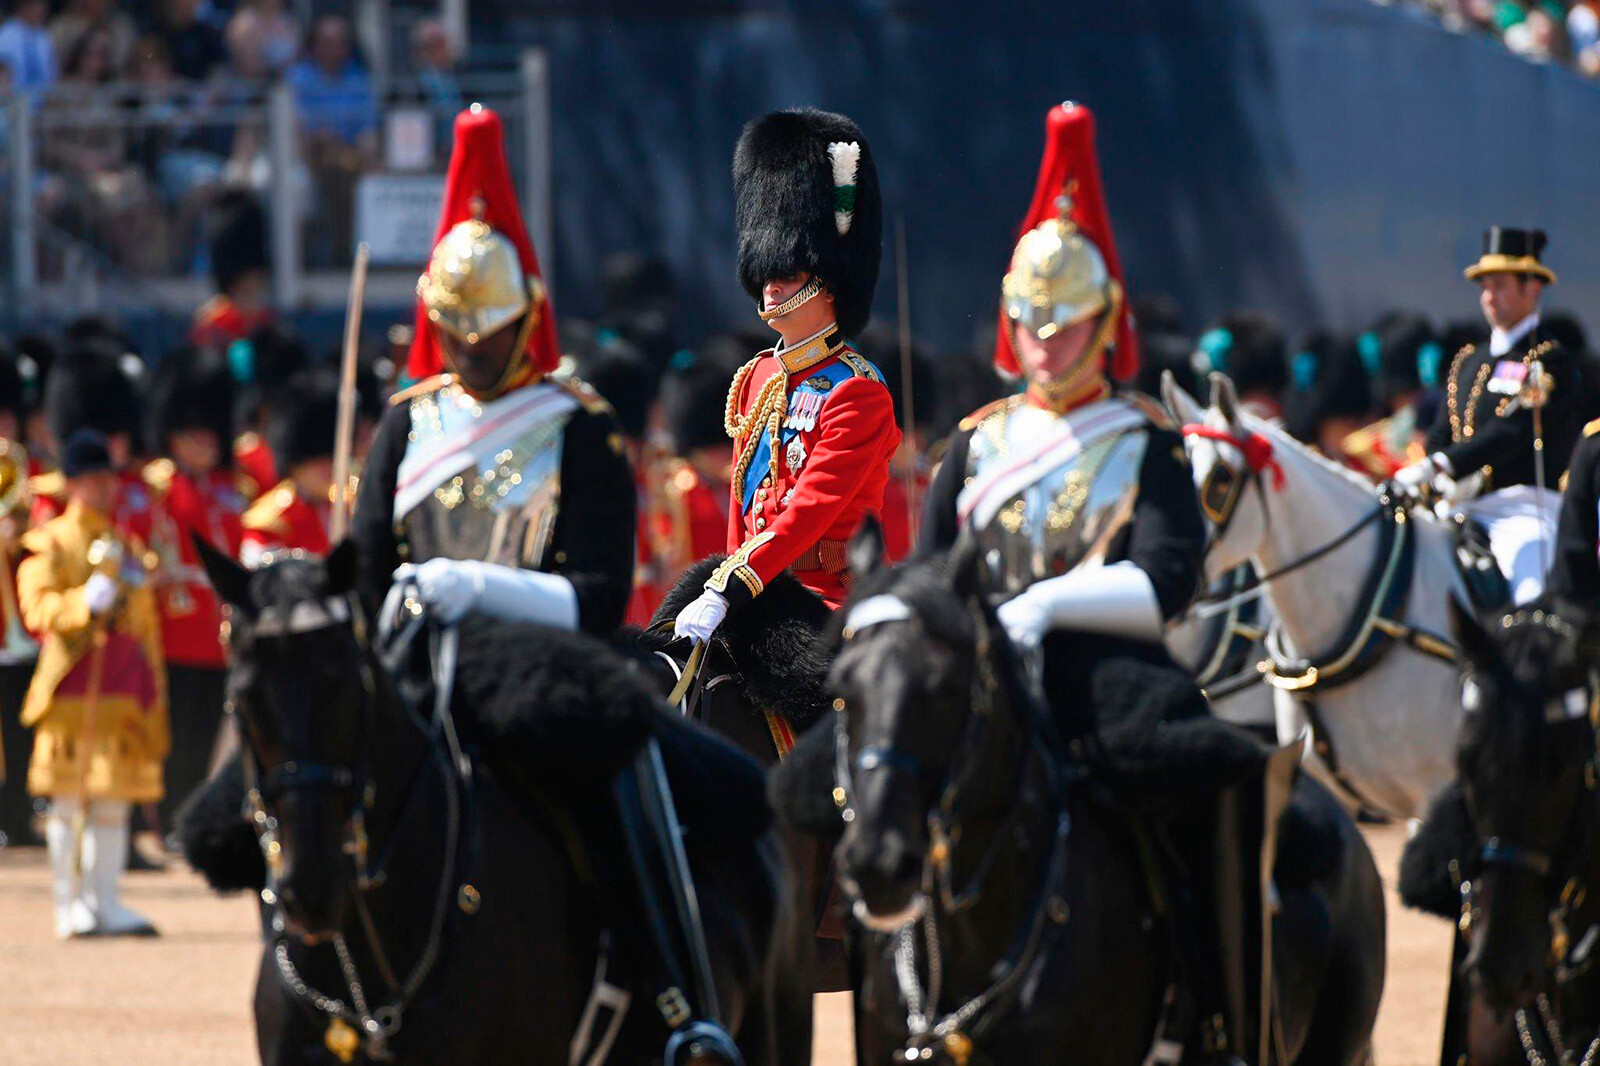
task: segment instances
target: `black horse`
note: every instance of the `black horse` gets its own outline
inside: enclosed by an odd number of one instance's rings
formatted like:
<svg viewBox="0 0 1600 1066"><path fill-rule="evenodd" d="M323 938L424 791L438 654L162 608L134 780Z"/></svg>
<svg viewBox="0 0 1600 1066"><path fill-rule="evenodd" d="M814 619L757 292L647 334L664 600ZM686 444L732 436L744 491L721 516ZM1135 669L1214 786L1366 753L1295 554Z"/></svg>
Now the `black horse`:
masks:
<svg viewBox="0 0 1600 1066"><path fill-rule="evenodd" d="M656 690L668 696L691 669L694 676L677 710L733 742L763 766L771 769L789 754L798 738L819 721L830 704L826 685L832 652L826 638L832 613L823 600L788 573L780 574L753 600L733 611L695 662L689 642L675 639L671 627L681 609L698 596L722 557L714 555L691 566L664 598L648 628L625 637L623 642L652 673ZM832 896L829 868L838 833L785 832L785 841L798 898L813 908L819 931L812 961L814 991L827 992L847 989L841 923L826 911Z"/></svg>
<svg viewBox="0 0 1600 1066"><path fill-rule="evenodd" d="M660 1062L668 1032L662 1018L678 1005L659 1000L659 958L633 900L601 811L617 775L631 773L641 750L660 750L673 786L705 926L720 1013L747 1063L809 1063L811 991L790 977L789 954L804 946L784 879L782 849L767 822L759 771L728 745L670 716L628 663L591 639L532 626L482 622L462 625L453 700L419 714L398 694L369 639L352 589L354 550L343 543L324 560L289 558L251 573L209 549L202 552L210 579L230 609L232 654L227 692L243 738L250 807L270 875L263 895L269 930L257 984L256 1017L261 1058L267 1064L373 1061L469 1064L567 1063L574 1044L586 1049L579 1062ZM208 841L241 856L225 819ZM191 844L208 831L189 826Z"/></svg>
<svg viewBox="0 0 1600 1066"><path fill-rule="evenodd" d="M1254 741L1220 722L1196 719L1192 729L1154 727L1132 742L1144 752L1113 771L1100 743L1106 728L1061 742L1053 719L1037 709L1018 660L977 589L977 560L967 551L881 571L882 541L870 527L851 546L856 591L847 609L832 678L840 697L834 799L848 805L839 866L865 933L857 985L858 1059L878 1064L896 1056L956 1063L1132 1063L1151 1055L1174 1062L1167 1038L1197 1054L1204 1025L1174 1018L1179 947L1166 880L1156 873L1163 838L1137 798L1166 788L1178 807L1194 804L1221 763L1260 767L1265 758ZM1274 923L1273 1061L1346 1065L1366 1061L1384 975L1384 912L1379 876L1355 825L1324 790L1302 776L1280 825L1275 881L1282 907Z"/></svg>
<svg viewBox="0 0 1600 1066"><path fill-rule="evenodd" d="M1458 782L1435 802L1423 831L1407 849L1401 892L1425 909L1463 917L1445 1044L1450 1061L1464 1051L1476 1062L1550 1060L1591 1061L1600 1047L1600 976L1593 967L1600 922L1600 764L1598 756L1596 667L1600 665L1600 630L1592 619L1573 610L1533 606L1508 614L1487 628L1463 608L1454 610L1453 634L1465 657L1462 694L1465 713L1458 743ZM1430 900L1424 875L1431 870L1436 883Z"/></svg>

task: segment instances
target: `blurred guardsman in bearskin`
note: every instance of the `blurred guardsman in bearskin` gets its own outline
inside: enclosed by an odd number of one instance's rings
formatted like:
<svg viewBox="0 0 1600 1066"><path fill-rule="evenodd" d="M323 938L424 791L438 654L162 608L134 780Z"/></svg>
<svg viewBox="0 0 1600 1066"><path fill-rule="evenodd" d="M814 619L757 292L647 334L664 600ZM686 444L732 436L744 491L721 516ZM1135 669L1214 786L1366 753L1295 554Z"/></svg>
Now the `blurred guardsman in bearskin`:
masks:
<svg viewBox="0 0 1600 1066"><path fill-rule="evenodd" d="M1323 455L1358 472L1365 469L1363 462L1346 451L1346 441L1370 420L1374 410L1372 383L1354 338L1325 328L1314 329L1304 338L1291 362L1292 386L1285 407L1285 426L1293 437L1313 446Z"/></svg>
<svg viewBox="0 0 1600 1066"><path fill-rule="evenodd" d="M271 280L265 215L255 196L239 189L222 193L207 214L208 246L217 293L196 311L189 338L194 345L221 351L233 343L247 338L271 318Z"/></svg>
<svg viewBox="0 0 1600 1066"><path fill-rule="evenodd" d="M551 376L559 361L555 322L509 174L499 117L476 104L458 117L442 218L431 261L418 283L418 322L408 372L420 382L399 394L379 425L362 477L352 527L360 552L363 594L374 611L396 578L413 576L434 614L447 622L474 610L607 636L620 625L633 582L635 488L617 423L593 389Z"/></svg>
<svg viewBox="0 0 1600 1066"><path fill-rule="evenodd" d="M1054 107L1047 118L1047 143L1036 192L1002 284L1002 314L995 355L997 369L1025 383L1025 391L982 408L959 423L931 485L918 550L942 552L971 537L989 590L1009 596L997 614L1012 642L1041 662L1044 693L1066 736L1077 736L1092 722L1102 738L1131 734L1153 738L1167 722L1209 720L1204 697L1161 646L1164 624L1189 603L1199 584L1205 530L1179 428L1158 402L1112 383L1134 378L1139 360L1095 155L1093 117L1086 108L1070 103ZM1195 804L1169 838L1184 858L1160 874L1171 891L1185 971L1180 982L1198 1016L1227 1023L1202 1027L1207 1052L1248 1044L1252 1006L1227 990L1244 988L1241 972L1245 902L1205 887L1223 862L1253 860L1232 819L1217 816L1221 805ZM1228 739L1231 727L1213 723Z"/></svg>
<svg viewBox="0 0 1600 1066"><path fill-rule="evenodd" d="M18 720L40 648L23 624L16 592L15 572L20 559L20 539L29 527L29 481L31 458L23 446L24 380L11 350L0 344L0 743L0 834L8 845L36 842L32 826L32 805L25 786L25 773L30 737Z"/></svg>
<svg viewBox="0 0 1600 1066"><path fill-rule="evenodd" d="M240 488L252 499L278 484L280 476L269 438L275 402L293 402L297 398L286 387L292 378L307 371L307 359L303 344L290 330L278 323L268 323L258 329L246 340L236 342L228 347L229 369L236 383L235 425L238 432L232 443L234 465L240 476Z"/></svg>
<svg viewBox="0 0 1600 1066"><path fill-rule="evenodd" d="M1283 332L1271 318L1257 313L1245 312L1225 315L1197 338L1193 370L1201 378L1213 371L1227 374L1233 381L1239 397L1248 413L1270 421L1281 421L1284 416L1284 400L1290 384L1287 344Z"/></svg>
<svg viewBox="0 0 1600 1066"><path fill-rule="evenodd" d="M162 366L152 393L151 444L161 457L147 464L143 472L152 503L149 546L155 557L154 590L160 618L172 712L173 751L169 763L167 813L206 777L222 715L226 653L221 636L221 608L201 565L193 538L202 537L219 550L237 557L241 541L241 519L247 503L231 468L233 384L223 361L203 352L176 352Z"/></svg>
<svg viewBox="0 0 1600 1066"><path fill-rule="evenodd" d="M869 146L856 124L844 116L807 109L773 112L748 124L737 145L733 164L741 284L758 305L758 316L780 334L780 344L741 367L728 392L725 429L734 442L727 560L711 575L701 596L678 614L676 633L696 641L707 641L733 607L760 594L768 581L786 569L834 608L847 594L846 542L864 517L880 512L890 458L900 441L891 399L880 372L846 341L866 328L881 255L881 205L876 169Z"/></svg>
<svg viewBox="0 0 1600 1066"><path fill-rule="evenodd" d="M1590 612L1600 610L1600 418L1585 425L1582 437L1572 454L1559 517L1555 548L1547 588L1551 597Z"/></svg>
<svg viewBox="0 0 1600 1066"><path fill-rule="evenodd" d="M725 549L728 535L731 465L724 424L727 384L734 367L702 354L688 367L669 376L664 392L665 419L674 452L664 465L647 524L653 551L665 587L671 588L684 571L695 562Z"/></svg>
<svg viewBox="0 0 1600 1066"><path fill-rule="evenodd" d="M270 553L290 551L324 554L329 550L329 523L333 492L333 455L337 422L337 384L324 374L310 373L293 378L285 391L272 406L272 423L267 434L272 452L287 475L253 503L244 515L240 561L252 568L260 565Z"/></svg>
<svg viewBox="0 0 1600 1066"><path fill-rule="evenodd" d="M22 543L28 553L18 570L18 592L24 619L44 641L22 719L35 730L35 745L28 771L29 792L51 801L47 825L58 936L154 933L148 921L119 902L118 883L129 857L129 804L155 801L163 796L162 762L168 752L169 738L161 635L151 591L146 587L143 547L115 530L109 514L119 489L104 435L81 429L65 439L61 453L66 512L24 535Z"/></svg>
<svg viewBox="0 0 1600 1066"><path fill-rule="evenodd" d="M1389 479L1402 468L1424 457L1423 436L1431 423L1420 422L1421 402L1426 394L1436 391L1443 372L1444 351L1433 328L1424 316L1404 311L1390 311L1357 338L1358 351L1377 388L1385 417L1356 431L1342 443L1345 454L1371 476L1380 480Z"/></svg>
<svg viewBox="0 0 1600 1066"><path fill-rule="evenodd" d="M103 338L78 342L53 364L44 383L43 402L50 436L59 443L80 429L94 429L106 437L118 486L111 513L116 529L147 540L152 504L138 463L144 427L143 369L138 360ZM31 522L36 526L63 513L65 506L64 480L58 471L46 471L29 479L33 499Z"/></svg>
<svg viewBox="0 0 1600 1066"><path fill-rule="evenodd" d="M1445 402L1426 439L1427 456L1399 471L1395 481L1407 492L1461 504L1468 515L1485 525L1492 553L1509 580L1514 603L1528 602L1541 591L1549 553L1540 542L1553 536L1559 503L1555 489L1582 429L1581 391L1573 355L1542 331L1539 304L1545 286L1556 282L1556 274L1539 259L1547 241L1543 231L1492 227L1485 233L1482 257L1464 275L1480 285L1480 305L1492 332L1487 346L1469 345L1454 354L1445 379Z"/></svg>

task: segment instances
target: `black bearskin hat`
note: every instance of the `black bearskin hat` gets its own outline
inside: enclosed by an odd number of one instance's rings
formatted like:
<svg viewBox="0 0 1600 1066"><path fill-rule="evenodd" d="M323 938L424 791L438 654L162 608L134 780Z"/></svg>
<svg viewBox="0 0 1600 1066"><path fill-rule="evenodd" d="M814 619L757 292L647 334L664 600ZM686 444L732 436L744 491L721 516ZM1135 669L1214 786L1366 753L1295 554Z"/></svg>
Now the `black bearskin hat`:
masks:
<svg viewBox="0 0 1600 1066"><path fill-rule="evenodd" d="M591 385L613 408L620 428L626 437L637 440L643 437L658 384L657 372L636 346L616 335L602 331L589 349L579 353L577 372L581 379Z"/></svg>
<svg viewBox="0 0 1600 1066"><path fill-rule="evenodd" d="M337 427L338 405L337 378L330 373L311 371L297 375L272 397L267 437L280 474L286 474L299 464L333 456Z"/></svg>
<svg viewBox="0 0 1600 1066"><path fill-rule="evenodd" d="M776 111L748 123L738 141L733 160L736 219L739 237L738 270L742 287L759 302L767 281L809 273L820 278L834 298L838 325L845 336L856 336L867 324L882 251L882 211L878 177L870 148L856 123L841 115L810 109ZM850 186L847 164L840 162L840 180L836 180L831 144L859 144L859 160Z"/></svg>
<svg viewBox="0 0 1600 1066"><path fill-rule="evenodd" d="M1366 420L1372 415L1374 406L1370 379L1353 340L1320 328L1308 334L1292 361L1293 388L1287 404L1286 427L1293 436L1308 443L1316 443L1319 425L1326 419L1342 417Z"/></svg>
<svg viewBox="0 0 1600 1066"><path fill-rule="evenodd" d="M18 359L4 342L0 340L0 411L9 411L21 419L29 407L26 401L24 377L19 367Z"/></svg>
<svg viewBox="0 0 1600 1066"><path fill-rule="evenodd" d="M1395 309L1383 315L1357 341L1359 355L1368 374L1374 377L1385 399L1400 397L1420 387L1437 385L1447 367L1442 365L1446 355L1432 326L1423 315Z"/></svg>
<svg viewBox="0 0 1600 1066"><path fill-rule="evenodd" d="M1253 313L1238 313L1225 316L1199 337L1197 344L1196 373L1202 380L1210 371L1221 371L1231 377L1241 397L1262 391L1274 397L1281 395L1289 384L1289 376L1284 335L1276 323L1269 317Z"/></svg>
<svg viewBox="0 0 1600 1066"><path fill-rule="evenodd" d="M225 362L218 356L186 348L169 354L159 368L153 389L150 424L150 448L154 454L166 454L170 437L184 430L207 429L215 433L219 442L223 465L229 465L232 455L234 395L233 379Z"/></svg>
<svg viewBox="0 0 1600 1066"><path fill-rule="evenodd" d="M666 420L677 454L684 456L699 448L714 447L729 448L729 441L724 428L725 405L730 381L740 365L717 353L727 345L712 344L686 368L674 370L663 387Z"/></svg>
<svg viewBox="0 0 1600 1066"><path fill-rule="evenodd" d="M141 383L130 371L119 346L103 338L86 340L68 349L49 369L45 382L43 403L51 432L58 441L64 441L76 430L90 428L107 435L128 434L136 443L140 436L143 405Z"/></svg>
<svg viewBox="0 0 1600 1066"><path fill-rule="evenodd" d="M264 212L255 197L243 191L230 191L218 196L207 215L206 228L213 277L218 291L226 293L241 279L252 272L265 271L269 268L267 232Z"/></svg>

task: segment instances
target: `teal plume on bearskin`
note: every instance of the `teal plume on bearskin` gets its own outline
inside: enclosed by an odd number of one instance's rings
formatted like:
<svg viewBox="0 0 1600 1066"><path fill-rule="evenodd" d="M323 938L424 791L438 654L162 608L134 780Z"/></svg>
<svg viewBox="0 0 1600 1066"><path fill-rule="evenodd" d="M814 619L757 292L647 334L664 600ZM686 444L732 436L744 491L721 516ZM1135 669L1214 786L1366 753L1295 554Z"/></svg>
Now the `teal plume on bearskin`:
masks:
<svg viewBox="0 0 1600 1066"><path fill-rule="evenodd" d="M740 138L732 161L739 242L738 268L741 285L759 303L763 286L769 281L809 273L820 277L834 297L838 323L843 334L854 337L867 325L882 252L882 208L878 177L870 148L859 127L845 116L813 109L775 111L749 122ZM859 144L859 157L843 156L854 164L853 186L845 179L848 167L830 145Z"/></svg>

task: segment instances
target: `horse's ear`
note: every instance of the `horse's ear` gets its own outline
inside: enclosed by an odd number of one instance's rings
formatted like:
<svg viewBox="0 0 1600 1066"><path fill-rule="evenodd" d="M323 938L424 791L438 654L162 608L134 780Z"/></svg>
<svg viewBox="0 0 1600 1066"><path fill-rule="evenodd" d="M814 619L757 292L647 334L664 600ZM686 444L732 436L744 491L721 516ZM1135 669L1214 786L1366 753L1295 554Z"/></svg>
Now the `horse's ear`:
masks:
<svg viewBox="0 0 1600 1066"><path fill-rule="evenodd" d="M241 609L249 609L248 589L252 572L211 545L209 541L194 533L192 539L203 567L215 591L225 603Z"/></svg>
<svg viewBox="0 0 1600 1066"><path fill-rule="evenodd" d="M887 551L882 525L876 516L868 514L852 537L848 545L847 556L853 579L858 582L873 573L882 566Z"/></svg>
<svg viewBox="0 0 1600 1066"><path fill-rule="evenodd" d="M969 527L963 527L946 558L946 570L947 578L953 592L963 600L978 596L981 571L979 563L980 553L976 538L970 534Z"/></svg>
<svg viewBox="0 0 1600 1066"><path fill-rule="evenodd" d="M1197 401L1184 389L1178 384L1176 376L1171 369L1162 371L1160 387L1163 402L1176 419L1181 423L1197 421L1200 407Z"/></svg>
<svg viewBox="0 0 1600 1066"><path fill-rule="evenodd" d="M1451 633L1466 663L1483 667L1498 660L1498 649L1492 637L1470 608L1466 607L1452 595L1449 599L1449 612Z"/></svg>
<svg viewBox="0 0 1600 1066"><path fill-rule="evenodd" d="M357 575L358 554L354 541L347 537L341 540L334 546L325 559L327 582L326 592L330 595L341 595L350 591L354 588Z"/></svg>
<svg viewBox="0 0 1600 1066"><path fill-rule="evenodd" d="M1216 407L1230 426L1238 426L1241 418L1241 407L1234 384L1224 373L1214 371L1210 375L1212 390L1212 406Z"/></svg>

